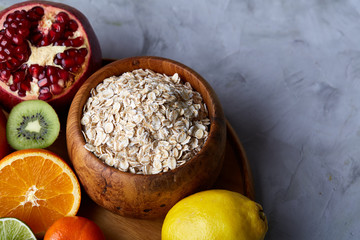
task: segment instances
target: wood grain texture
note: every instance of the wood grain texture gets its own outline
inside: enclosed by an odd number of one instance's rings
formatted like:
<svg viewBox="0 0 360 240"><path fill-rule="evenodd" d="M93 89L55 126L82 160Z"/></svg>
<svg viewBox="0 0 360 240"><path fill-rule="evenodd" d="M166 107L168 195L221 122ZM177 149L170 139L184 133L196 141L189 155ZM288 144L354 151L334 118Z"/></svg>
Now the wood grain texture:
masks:
<svg viewBox="0 0 360 240"><path fill-rule="evenodd" d="M163 221L163 218L150 220L142 219L129 218L117 215L99 206L95 203L84 193L83 194L81 206L78 215L89 218L96 222L102 229L107 239L112 240L161 240L161 229ZM227 140L225 158L224 164L220 174L212 188L225 189L242 193L254 201L254 190L252 178L247 157L241 144L236 134L229 123L227 123Z"/></svg>
<svg viewBox="0 0 360 240"><path fill-rule="evenodd" d="M220 103L215 93L209 84L198 74L188 67L174 61L157 57L134 57L126 59L118 60L107 65L92 75L79 90L71 105L68 117L66 131L66 138L69 157L84 188L92 200L101 206L113 212L123 216L141 218L152 218L163 217L174 204L184 197L197 191L210 188L214 183L222 167L226 144L226 120ZM168 172L152 175L139 175L121 172L120 170L108 166L83 147L85 143L81 130L80 122L83 106L89 97L91 89L95 87L107 77L118 76L125 72L131 71L139 68L150 69L156 72L172 75L177 72L181 79L190 83L202 96L208 108L211 125L208 139L198 154L185 164Z"/></svg>

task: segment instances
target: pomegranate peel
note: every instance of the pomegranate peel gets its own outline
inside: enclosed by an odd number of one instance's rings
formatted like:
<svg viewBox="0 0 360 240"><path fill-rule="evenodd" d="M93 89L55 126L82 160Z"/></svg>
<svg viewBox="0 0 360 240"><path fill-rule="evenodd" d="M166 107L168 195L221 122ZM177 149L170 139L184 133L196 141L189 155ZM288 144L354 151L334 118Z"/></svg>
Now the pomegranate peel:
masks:
<svg viewBox="0 0 360 240"><path fill-rule="evenodd" d="M62 109L68 107L78 89L87 78L100 67L102 58L99 42L87 18L78 10L65 4L46 1L28 1L16 4L5 9L0 12L0 56L0 102L7 111L18 103L25 100L38 99L46 101L56 109Z"/></svg>

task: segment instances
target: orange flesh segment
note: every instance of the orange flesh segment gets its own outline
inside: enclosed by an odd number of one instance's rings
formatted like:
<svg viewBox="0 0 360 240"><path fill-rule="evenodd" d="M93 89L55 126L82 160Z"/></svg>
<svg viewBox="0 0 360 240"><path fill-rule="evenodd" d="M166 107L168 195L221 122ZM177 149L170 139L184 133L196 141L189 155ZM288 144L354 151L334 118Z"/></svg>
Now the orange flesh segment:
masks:
<svg viewBox="0 0 360 240"><path fill-rule="evenodd" d="M0 167L0 217L16 217L27 223L34 233L43 232L55 221L61 217L69 214L73 209L75 203L80 200L74 198L80 198L79 186L74 186L73 179L75 175L69 176L69 173L63 169L65 164L58 165L58 160L52 159L57 156L40 155L36 156L26 156L17 155L7 160L10 164L3 163Z"/></svg>

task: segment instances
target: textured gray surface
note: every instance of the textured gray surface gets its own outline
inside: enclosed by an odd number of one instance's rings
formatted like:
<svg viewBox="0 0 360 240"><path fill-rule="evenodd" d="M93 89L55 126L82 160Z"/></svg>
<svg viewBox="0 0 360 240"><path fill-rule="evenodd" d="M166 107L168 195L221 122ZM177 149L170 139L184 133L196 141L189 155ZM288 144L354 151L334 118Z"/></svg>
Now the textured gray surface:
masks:
<svg viewBox="0 0 360 240"><path fill-rule="evenodd" d="M268 240L359 239L360 235L360 187L360 126L360 2L356 0L320 0L306 1L264 0L224 1L206 0L190 1L185 0L175 1L106 0L102 1L68 0L62 1L81 10L89 19L100 40L104 58L121 58L140 55L154 55L170 58L186 64L202 75L215 89L223 105L227 117L235 129L247 152L253 172L257 201L263 205L269 220ZM1 7L8 6L17 1L2 0Z"/></svg>

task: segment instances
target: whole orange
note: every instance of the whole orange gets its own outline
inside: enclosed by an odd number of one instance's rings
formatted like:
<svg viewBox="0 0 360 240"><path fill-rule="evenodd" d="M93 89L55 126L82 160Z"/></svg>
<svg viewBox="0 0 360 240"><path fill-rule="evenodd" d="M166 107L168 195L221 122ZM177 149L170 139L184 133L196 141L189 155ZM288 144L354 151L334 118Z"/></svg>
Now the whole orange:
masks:
<svg viewBox="0 0 360 240"><path fill-rule="evenodd" d="M97 224L89 219L83 217L75 216L67 216L61 218L54 223L48 230L45 235L44 240L105 240L103 233Z"/></svg>

